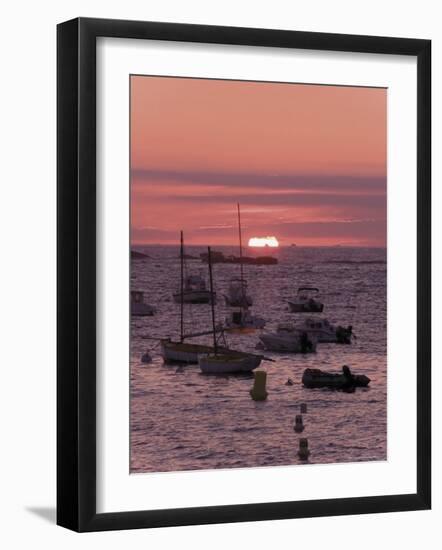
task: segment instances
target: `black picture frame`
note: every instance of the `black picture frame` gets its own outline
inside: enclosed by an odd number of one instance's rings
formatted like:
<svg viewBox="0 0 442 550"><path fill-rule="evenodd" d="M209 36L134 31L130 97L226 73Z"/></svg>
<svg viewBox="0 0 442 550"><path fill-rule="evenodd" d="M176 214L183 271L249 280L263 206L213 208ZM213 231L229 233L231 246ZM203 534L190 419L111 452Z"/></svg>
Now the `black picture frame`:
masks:
<svg viewBox="0 0 442 550"><path fill-rule="evenodd" d="M58 24L57 33L58 58L57 63L57 162L58 198L57 285L57 365L57 524L78 532L293 518L419 510L429 509L431 505L431 342L430 277L431 217L431 40L331 34L309 32L99 19L80 18ZM108 513L96 513L96 239L96 41L97 37L109 37L301 49L404 55L417 57L417 407L417 493L366 497L234 505Z"/></svg>

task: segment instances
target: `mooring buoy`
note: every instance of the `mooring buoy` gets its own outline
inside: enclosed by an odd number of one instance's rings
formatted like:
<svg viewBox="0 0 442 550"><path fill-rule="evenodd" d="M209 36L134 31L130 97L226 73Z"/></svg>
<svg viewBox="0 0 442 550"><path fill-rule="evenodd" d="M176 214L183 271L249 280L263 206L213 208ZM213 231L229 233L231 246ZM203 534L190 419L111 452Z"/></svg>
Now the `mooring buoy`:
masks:
<svg viewBox="0 0 442 550"><path fill-rule="evenodd" d="M299 446L298 455L301 460L307 460L310 454L310 452L308 446L308 439L306 438L300 438L299 442Z"/></svg>
<svg viewBox="0 0 442 550"><path fill-rule="evenodd" d="M298 433L299 433L303 432L305 427L304 427L302 415L298 414L300 415L296 415L295 420L294 431Z"/></svg>
<svg viewBox="0 0 442 550"><path fill-rule="evenodd" d="M302 414L306 414L307 412L307 404L305 403L301 403L300 407L300 411Z"/></svg>
<svg viewBox="0 0 442 550"><path fill-rule="evenodd" d="M266 390L266 381L267 373L263 370L259 371L255 371L254 376L254 383L253 387L250 391L250 394L253 400L257 401L261 401L267 399L268 393Z"/></svg>
<svg viewBox="0 0 442 550"><path fill-rule="evenodd" d="M142 355L141 360L141 362L144 363L148 363L152 362L152 358L150 354L147 352L146 352Z"/></svg>

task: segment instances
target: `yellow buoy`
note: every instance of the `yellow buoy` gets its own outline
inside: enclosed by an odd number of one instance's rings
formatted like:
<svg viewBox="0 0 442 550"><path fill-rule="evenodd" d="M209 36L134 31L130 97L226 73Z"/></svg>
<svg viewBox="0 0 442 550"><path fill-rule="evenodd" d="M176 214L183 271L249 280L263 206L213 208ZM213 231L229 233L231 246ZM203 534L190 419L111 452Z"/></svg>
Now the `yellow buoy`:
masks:
<svg viewBox="0 0 442 550"><path fill-rule="evenodd" d="M258 401L266 400L268 394L266 390L266 380L267 374L265 370L261 370L254 373L254 387L250 390L250 394L253 400Z"/></svg>

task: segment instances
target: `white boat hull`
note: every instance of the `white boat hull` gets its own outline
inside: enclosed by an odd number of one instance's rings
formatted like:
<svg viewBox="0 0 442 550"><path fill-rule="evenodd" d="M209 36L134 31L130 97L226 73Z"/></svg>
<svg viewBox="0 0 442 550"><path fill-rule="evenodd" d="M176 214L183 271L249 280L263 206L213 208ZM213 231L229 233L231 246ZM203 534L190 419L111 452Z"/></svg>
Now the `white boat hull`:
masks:
<svg viewBox="0 0 442 550"><path fill-rule="evenodd" d="M161 354L165 363L177 363L198 364L199 357L203 354L210 354L214 352L214 347L198 344L194 344L183 342L175 342L168 340L161 340ZM223 347L219 348L220 352L233 355L240 355L240 352L236 352Z"/></svg>
<svg viewBox="0 0 442 550"><path fill-rule="evenodd" d="M190 291L185 291L183 294L183 303L189 304L190 303L194 304L205 303L209 303L211 300L211 292L208 290L194 290ZM181 303L181 293L177 293L173 295L175 303ZM216 293L213 293L214 304L216 302Z"/></svg>
<svg viewBox="0 0 442 550"><path fill-rule="evenodd" d="M309 335L310 347L303 349L303 344L300 336L298 335L261 334L259 337L264 346L265 349L269 351L299 353L304 353L315 352L317 343L316 339Z"/></svg>
<svg viewBox="0 0 442 550"><path fill-rule="evenodd" d="M304 321L305 322L296 328L300 331L305 332L315 338L319 343L345 343L350 344L352 336L352 327L350 326L346 328L341 326L337 326L332 325L325 319L317 319L311 318Z"/></svg>
<svg viewBox="0 0 442 550"><path fill-rule="evenodd" d="M210 353L214 349L208 346L196 346L196 345L178 342L173 342L168 340L166 341L161 341L161 353L165 362L170 363L176 362L179 363L198 364L198 356L206 350L206 353Z"/></svg>
<svg viewBox="0 0 442 550"><path fill-rule="evenodd" d="M262 356L253 355L249 355L242 357L233 357L226 355L201 355L199 358L199 365L202 372L206 374L226 374L246 372L250 372L259 366L262 360Z"/></svg>

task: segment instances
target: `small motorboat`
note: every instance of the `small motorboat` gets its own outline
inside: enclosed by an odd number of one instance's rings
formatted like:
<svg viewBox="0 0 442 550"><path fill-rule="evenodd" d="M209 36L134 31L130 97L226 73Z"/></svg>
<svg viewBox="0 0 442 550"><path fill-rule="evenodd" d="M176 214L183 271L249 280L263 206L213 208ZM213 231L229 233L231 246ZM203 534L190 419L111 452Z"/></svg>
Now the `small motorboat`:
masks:
<svg viewBox="0 0 442 550"><path fill-rule="evenodd" d="M202 372L206 374L227 374L249 372L253 370L259 366L263 358L261 355L249 354L251 353L236 352L240 355L223 354L219 349L217 352L207 355L200 355L198 363Z"/></svg>
<svg viewBox="0 0 442 550"><path fill-rule="evenodd" d="M302 378L303 385L307 388L329 388L343 390L352 391L357 387L367 387L371 380L365 375L353 375L348 366L342 366L342 373L333 373L322 371L319 369L305 369Z"/></svg>
<svg viewBox="0 0 442 550"><path fill-rule="evenodd" d="M297 296L294 301L288 301L289 307L291 312L299 313L310 312L323 312L324 304L317 300L317 296L318 298L319 289L315 287L300 287L297 292Z"/></svg>
<svg viewBox="0 0 442 550"><path fill-rule="evenodd" d="M315 335L319 343L331 343L350 344L352 336L352 326L345 327L341 326L335 326L329 323L328 319L312 318L308 318L296 327L311 334Z"/></svg>
<svg viewBox="0 0 442 550"><path fill-rule="evenodd" d="M232 311L229 316L226 317L225 324L227 330L255 329L261 329L265 327L266 322L263 318L254 315L250 312L248 308L241 308L236 311Z"/></svg>
<svg viewBox="0 0 442 550"><path fill-rule="evenodd" d="M226 304L227 306L236 307L248 307L252 305L253 301L251 297L247 293L247 281L242 278L235 278L230 281L227 295L224 295Z"/></svg>
<svg viewBox="0 0 442 550"><path fill-rule="evenodd" d="M137 290L131 290L131 316L150 316L154 315L156 311L155 308L145 303L144 302L144 292Z"/></svg>
<svg viewBox="0 0 442 550"><path fill-rule="evenodd" d="M173 298L176 303L181 304L181 308L185 304L203 304L211 302L211 301L216 302L216 293L207 290L204 278L200 275L190 274L186 276L185 263L184 239L183 230L180 233L180 287L179 291L173 294Z"/></svg>
<svg viewBox="0 0 442 550"><path fill-rule="evenodd" d="M279 324L275 333L262 333L259 337L266 350L280 352L305 353L316 352L317 338L313 335L305 331L297 329L291 324Z"/></svg>
<svg viewBox="0 0 442 550"><path fill-rule="evenodd" d="M211 291L206 288L205 280L200 275L189 275L184 279L183 288L183 292L178 292L173 295L174 300L177 304L182 302L188 304L193 304L210 303L212 295ZM213 292L213 298L216 303L216 294Z"/></svg>

